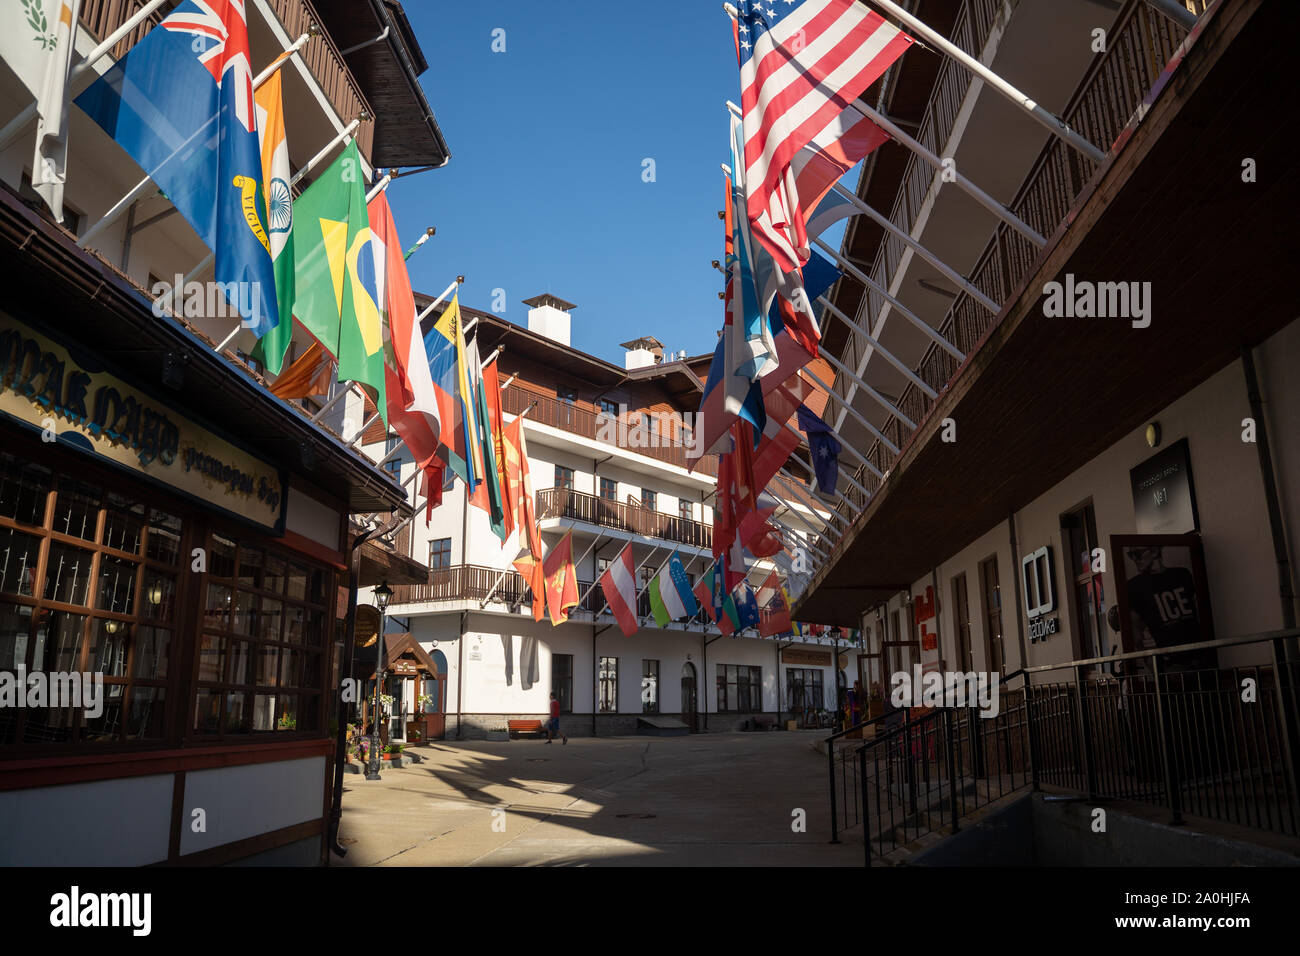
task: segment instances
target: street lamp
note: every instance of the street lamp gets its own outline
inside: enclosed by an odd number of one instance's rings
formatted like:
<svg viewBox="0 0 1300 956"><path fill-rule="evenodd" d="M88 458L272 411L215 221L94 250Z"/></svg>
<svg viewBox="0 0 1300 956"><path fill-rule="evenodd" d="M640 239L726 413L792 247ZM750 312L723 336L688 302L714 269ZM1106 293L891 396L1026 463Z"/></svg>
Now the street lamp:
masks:
<svg viewBox="0 0 1300 956"><path fill-rule="evenodd" d="M381 692L384 667L386 616L386 610L394 593L384 580L373 592L375 601L381 613L381 619L376 642L376 659L374 700L372 712L372 729L367 767L366 780L381 780L380 771L381 759L379 750L380 742L379 724L381 712Z"/></svg>

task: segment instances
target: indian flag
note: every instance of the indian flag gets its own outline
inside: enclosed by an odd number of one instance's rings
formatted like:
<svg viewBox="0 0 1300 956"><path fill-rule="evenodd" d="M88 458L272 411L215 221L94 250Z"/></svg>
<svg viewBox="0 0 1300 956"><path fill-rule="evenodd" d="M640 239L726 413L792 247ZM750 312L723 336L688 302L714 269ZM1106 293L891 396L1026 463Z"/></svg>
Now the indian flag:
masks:
<svg viewBox="0 0 1300 956"><path fill-rule="evenodd" d="M292 336L293 323L291 318L295 295L292 198L290 190L291 173L285 132L280 70L276 70L254 93L266 202L269 246L273 264L280 320L258 343L255 354L272 374L279 374Z"/></svg>

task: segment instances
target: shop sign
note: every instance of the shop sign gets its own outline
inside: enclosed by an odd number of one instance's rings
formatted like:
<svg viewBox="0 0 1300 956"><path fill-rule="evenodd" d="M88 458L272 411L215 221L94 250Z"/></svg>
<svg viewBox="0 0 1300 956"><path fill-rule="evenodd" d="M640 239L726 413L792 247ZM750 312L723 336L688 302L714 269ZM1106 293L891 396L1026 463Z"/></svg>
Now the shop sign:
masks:
<svg viewBox="0 0 1300 956"><path fill-rule="evenodd" d="M418 674L418 664L414 661L403 659L398 659L392 663L391 671L394 675L401 676L411 676Z"/></svg>
<svg viewBox="0 0 1300 956"><path fill-rule="evenodd" d="M1188 441L1183 438L1129 471L1134 508L1136 531L1142 533L1185 533L1199 530L1199 525L1190 465Z"/></svg>
<svg viewBox="0 0 1300 956"><path fill-rule="evenodd" d="M787 648L782 651L782 659L783 663L811 666L830 667L832 662L832 656L829 650L823 651L793 648Z"/></svg>
<svg viewBox="0 0 1300 956"><path fill-rule="evenodd" d="M936 617L936 604L933 586L926 586L924 597L916 597L913 601L914 620L920 629L920 640L922 651L936 650L938 645L938 634L927 630L926 624Z"/></svg>
<svg viewBox="0 0 1300 956"><path fill-rule="evenodd" d="M0 313L0 412L41 433L46 440L69 446L133 474L161 484L185 496L224 511L278 535L283 534L286 497L285 473L221 438L138 389L96 367L84 357L75 360L67 348Z"/></svg>
<svg viewBox="0 0 1300 956"><path fill-rule="evenodd" d="M1051 548L1045 546L1022 558L1022 573L1024 600L1030 642L1034 643L1058 632L1059 628L1059 619L1055 614L1054 578Z"/></svg>

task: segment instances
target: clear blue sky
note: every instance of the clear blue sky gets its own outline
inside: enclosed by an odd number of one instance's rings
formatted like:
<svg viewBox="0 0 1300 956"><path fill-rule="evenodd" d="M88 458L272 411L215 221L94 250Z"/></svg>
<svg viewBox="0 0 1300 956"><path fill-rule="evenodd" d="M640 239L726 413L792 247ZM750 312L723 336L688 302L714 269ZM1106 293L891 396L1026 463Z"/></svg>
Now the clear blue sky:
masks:
<svg viewBox="0 0 1300 956"><path fill-rule="evenodd" d="M573 346L622 365L621 341L652 334L673 351L712 352L722 320L721 277L709 264L722 255L723 162L729 162L727 100L739 101L739 81L729 22L719 0L676 0L667 6L570 0L560 3L489 0L469 4L408 0L404 6L430 68L420 79L453 156L447 166L393 182L388 194L405 245L431 224L438 234L408 262L415 289L436 295L459 273L467 277L460 294L464 304L489 311L494 289L505 289L505 318L523 325L527 309L520 300L547 291L578 305L573 316ZM492 52L493 30L504 29L506 52ZM655 162L655 182L641 180L645 158Z"/></svg>

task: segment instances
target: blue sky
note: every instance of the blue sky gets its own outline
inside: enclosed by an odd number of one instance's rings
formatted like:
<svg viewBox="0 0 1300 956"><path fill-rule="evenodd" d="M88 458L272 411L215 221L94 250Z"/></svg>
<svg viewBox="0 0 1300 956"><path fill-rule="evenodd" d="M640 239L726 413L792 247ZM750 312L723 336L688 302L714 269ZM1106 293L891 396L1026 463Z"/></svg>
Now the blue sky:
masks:
<svg viewBox="0 0 1300 956"><path fill-rule="evenodd" d="M573 303L573 345L621 365L620 341L652 334L673 351L712 352L722 320L721 277L709 264L722 255L723 176L718 164L729 161L726 100L739 101L739 82L729 22L719 0L678 0L666 5L591 2L531 3L514 0L455 3L410 0L404 5L430 68L420 79L453 155L448 166L393 182L388 193L404 244L433 224L438 234L408 262L414 287L437 294L458 274L464 274L463 303L490 310L495 289L505 289L506 319L526 323L524 299L547 290ZM492 52L494 29L505 30L505 53ZM643 159L654 160L655 182L642 181Z"/></svg>

